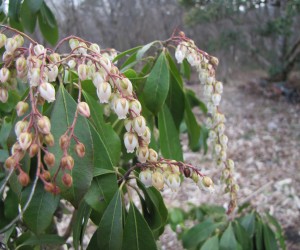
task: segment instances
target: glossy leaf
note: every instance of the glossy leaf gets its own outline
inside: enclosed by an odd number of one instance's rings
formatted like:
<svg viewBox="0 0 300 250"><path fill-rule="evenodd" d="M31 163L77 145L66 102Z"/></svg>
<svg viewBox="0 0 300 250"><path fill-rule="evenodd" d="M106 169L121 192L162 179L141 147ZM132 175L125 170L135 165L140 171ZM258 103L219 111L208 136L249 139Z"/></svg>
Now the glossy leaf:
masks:
<svg viewBox="0 0 300 250"><path fill-rule="evenodd" d="M268 221L276 228L276 233L275 235L277 240L278 238L280 245L281 249L285 250L286 248L285 240L284 235L284 234L283 230L281 226L275 217L274 217L268 213L266 213Z"/></svg>
<svg viewBox="0 0 300 250"><path fill-rule="evenodd" d="M84 201L82 201L79 206L78 211L76 211L74 222L72 227L73 231L73 242L75 250L77 250L82 242L85 232L86 226L88 222L91 211L91 207Z"/></svg>
<svg viewBox="0 0 300 250"><path fill-rule="evenodd" d="M162 52L155 63L152 69L148 78L147 79L143 90L144 100L147 107L152 113L157 114L162 107L167 97L169 89L169 72L166 57L164 52Z"/></svg>
<svg viewBox="0 0 300 250"><path fill-rule="evenodd" d="M256 219L255 228L255 245L257 250L262 250L264 249L263 234L263 225L261 220L259 218L257 221Z"/></svg>
<svg viewBox="0 0 300 250"><path fill-rule="evenodd" d="M7 140L11 131L12 127L11 117L3 117L0 132L0 142L1 148L6 149L7 149ZM1 163L1 159L0 161Z"/></svg>
<svg viewBox="0 0 300 250"><path fill-rule="evenodd" d="M253 247L253 243L252 238L242 226L236 220L235 223L234 222L233 227L235 234L237 240L243 248L245 250L251 250Z"/></svg>
<svg viewBox="0 0 300 250"><path fill-rule="evenodd" d="M43 184L39 182L37 186L29 206L23 215L23 219L26 225L36 234L42 234L47 228L51 224L53 217L53 215L58 205L59 201L59 196L55 196L52 194L44 190ZM22 206L24 206L28 198L32 188L32 185L27 187L22 191L21 202Z"/></svg>
<svg viewBox="0 0 300 250"><path fill-rule="evenodd" d="M11 0L9 1L8 12L8 17L15 21L16 22L20 21L19 20L20 11L21 3L23 1L19 0Z"/></svg>
<svg viewBox="0 0 300 250"><path fill-rule="evenodd" d="M115 62L122 58L135 52L144 46L138 46L133 48L132 48L122 52L117 55L113 60L113 62Z"/></svg>
<svg viewBox="0 0 300 250"><path fill-rule="evenodd" d="M113 250L117 250L122 248L123 231L122 218L122 207L121 194L119 190L115 194L113 198L106 209L99 225L97 232L97 243L98 249Z"/></svg>
<svg viewBox="0 0 300 250"><path fill-rule="evenodd" d="M219 240L218 235L216 235L206 240L204 244L202 245L201 250L219 250Z"/></svg>
<svg viewBox="0 0 300 250"><path fill-rule="evenodd" d="M193 227L184 233L182 237L183 246L186 248L190 248L195 247L200 243L206 240L214 231L217 228L218 224L216 224L210 219L208 219L203 222Z"/></svg>
<svg viewBox="0 0 300 250"><path fill-rule="evenodd" d="M32 5L33 0L24 0L24 1L21 7L21 11L20 15L22 23L25 29L31 33L33 33L35 29L37 19L37 15L35 12L37 11L33 11L31 7L35 5ZM40 2L38 1L33 1L36 2ZM41 2L43 2L42 0Z"/></svg>
<svg viewBox="0 0 300 250"><path fill-rule="evenodd" d="M79 115L75 127L74 133L81 143L82 142L85 146L85 156L82 158L78 157L73 150L75 145L74 139L71 142L69 154L74 158L75 166L70 172L74 182L70 188L65 187L61 181L62 175L62 171L59 171L57 178L57 182L61 190L62 197L68 200L77 208L91 184L93 173L93 161L98 152L96 152L92 141L92 135L86 119ZM72 124L77 104L64 88L61 84L56 97L56 101L52 110L51 121L52 127L51 131L54 136L56 144L52 147L48 148L50 152L54 153L56 160L55 166L49 169L52 175L53 175L59 167L60 159L62 158L63 154L58 142L60 137Z"/></svg>
<svg viewBox="0 0 300 250"><path fill-rule="evenodd" d="M220 250L233 250L238 249L238 244L236 240L235 236L231 223L230 223L224 232L220 240Z"/></svg>
<svg viewBox="0 0 300 250"><path fill-rule="evenodd" d="M193 150L195 151L199 149L199 141L201 133L201 128L197 121L195 116L190 105L189 101L187 96L185 96L185 104L184 119L187 126L188 135L189 143L189 147Z"/></svg>
<svg viewBox="0 0 300 250"><path fill-rule="evenodd" d="M15 218L18 214L19 213L18 208L18 200L19 202L18 196L11 190L13 189L9 189L9 190L6 195L4 206L4 214L5 218L11 220Z"/></svg>
<svg viewBox="0 0 300 250"><path fill-rule="evenodd" d="M191 75L191 70L190 65L186 59L184 59L181 65L181 72L184 77L189 80Z"/></svg>
<svg viewBox="0 0 300 250"><path fill-rule="evenodd" d="M42 5L44 2L44 0L27 0L28 4L28 7L29 5L32 12L33 13L35 13L41 9Z"/></svg>
<svg viewBox="0 0 300 250"><path fill-rule="evenodd" d="M159 139L162 155L166 158L174 159L175 160L182 161L183 159L183 155L181 146L179 138L179 133L176 127L171 114L167 106L168 105L164 105L158 115L158 126L160 133Z"/></svg>
<svg viewBox="0 0 300 250"><path fill-rule="evenodd" d="M253 213L246 215L240 219L240 223L244 228L250 236L251 237L253 237L255 230L255 214Z"/></svg>
<svg viewBox="0 0 300 250"><path fill-rule="evenodd" d="M266 250L277 250L278 248L274 232L271 229L267 224L263 224L263 231L264 245Z"/></svg>
<svg viewBox="0 0 300 250"><path fill-rule="evenodd" d="M133 203L131 203L128 216L127 217L124 229L123 245L122 248L124 250L130 249L131 250L153 250L157 249L156 243L153 236L151 231L147 223L143 217Z"/></svg>
<svg viewBox="0 0 300 250"><path fill-rule="evenodd" d="M58 40L59 35L58 34L58 28L56 20L52 12L47 5L43 2L42 6L41 6L39 15L38 16L39 25L41 32L43 36L51 45L55 45Z"/></svg>

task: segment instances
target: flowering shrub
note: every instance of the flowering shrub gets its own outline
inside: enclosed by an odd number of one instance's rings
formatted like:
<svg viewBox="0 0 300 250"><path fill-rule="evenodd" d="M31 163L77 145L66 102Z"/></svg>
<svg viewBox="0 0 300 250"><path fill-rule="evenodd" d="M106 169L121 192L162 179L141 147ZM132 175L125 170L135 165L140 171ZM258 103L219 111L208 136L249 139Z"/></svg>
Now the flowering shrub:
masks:
<svg viewBox="0 0 300 250"><path fill-rule="evenodd" d="M225 117L219 109L223 84L215 79L215 71L219 60L198 49L193 41L180 32L165 41L157 41L119 53L112 49L101 49L98 45L73 36L61 40L54 49L46 48L29 37L4 25L0 37L0 46L3 51L3 62L0 72L0 91L1 111L3 115L1 132L4 161L6 176L1 183L1 193L5 190L1 205L0 233L8 232L6 244L14 248L20 245L50 244L61 244L69 235L68 230L63 238L56 235L53 215L63 200L70 202L75 209L70 225L75 249L81 244L89 217L98 227L89 244L88 249L156 249L155 239L162 233L167 219L167 211L159 191L167 187L177 192L184 178L190 178L203 190L214 191L213 181L196 167L184 162L179 135L179 126L184 122L187 128L190 148L195 151L204 146L206 139L212 146L217 165L222 169L222 177L231 198L228 213L232 212L236 205L236 194L238 189L233 177L234 162L226 155L228 138L225 134ZM198 72L206 100L206 106L198 99L193 91L185 88L182 77L189 76L190 66ZM192 110L196 105L209 114L205 125L210 129L208 139L205 132L206 128L199 124ZM182 65L180 72L170 53L174 45L176 62ZM61 45L68 42L71 50L60 53ZM131 196L135 191L141 202L135 205ZM8 38L5 31L11 31L16 34ZM117 61L124 61L118 68Z"/></svg>

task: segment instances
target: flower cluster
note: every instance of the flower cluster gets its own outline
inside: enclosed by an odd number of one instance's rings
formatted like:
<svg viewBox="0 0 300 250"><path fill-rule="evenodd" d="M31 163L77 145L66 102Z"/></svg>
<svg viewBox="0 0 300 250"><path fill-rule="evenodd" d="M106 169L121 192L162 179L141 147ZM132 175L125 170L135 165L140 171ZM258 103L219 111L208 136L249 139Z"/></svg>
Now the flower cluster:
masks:
<svg viewBox="0 0 300 250"><path fill-rule="evenodd" d="M212 146L216 157L217 165L222 168L222 175L225 181L226 185L225 191L230 192L232 205L230 204L231 208L236 206L237 193L238 187L233 177L234 161L227 158L227 150L228 138L225 132L225 115L220 111L219 107L221 100L221 96L223 92L223 86L222 82L216 80L215 75L215 70L219 63L217 58L209 55L203 51L199 50L191 39L186 38L184 34L181 32L175 55L175 57L178 63L182 63L185 58L189 64L196 69L199 75L199 79L203 87L203 93L206 99L206 104L209 116L206 122L206 126L210 129L208 141Z"/></svg>

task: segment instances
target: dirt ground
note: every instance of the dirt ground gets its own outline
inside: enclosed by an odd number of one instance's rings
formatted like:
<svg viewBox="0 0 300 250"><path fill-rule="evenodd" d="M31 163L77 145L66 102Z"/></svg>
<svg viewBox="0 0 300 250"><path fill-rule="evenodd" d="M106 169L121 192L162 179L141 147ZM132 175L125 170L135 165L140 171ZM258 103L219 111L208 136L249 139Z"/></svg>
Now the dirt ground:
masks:
<svg viewBox="0 0 300 250"><path fill-rule="evenodd" d="M238 76L224 86L224 93L221 104L221 109L226 116L227 120L226 124L229 141L228 156L236 161L236 178L240 186L239 197L240 204L246 201L250 201L252 205L262 212L267 211L279 219L284 229L287 241L287 249L295 250L300 248L300 120L300 105L291 104L282 98L275 100L266 97L249 88L247 82L254 76L250 74ZM166 190L163 195L169 207L187 207L187 203L200 204L205 202L214 203L226 206L229 199L217 190L216 194L208 194L201 191L191 182L185 182L182 189L176 194ZM185 160L198 166L207 174L213 177L218 187L218 170L212 162L210 151L204 156L200 153L190 153L185 146ZM162 249L178 250L182 249L171 229L167 228L161 239ZM191 86L198 93L202 93L200 85ZM187 140L183 138L183 143Z"/></svg>

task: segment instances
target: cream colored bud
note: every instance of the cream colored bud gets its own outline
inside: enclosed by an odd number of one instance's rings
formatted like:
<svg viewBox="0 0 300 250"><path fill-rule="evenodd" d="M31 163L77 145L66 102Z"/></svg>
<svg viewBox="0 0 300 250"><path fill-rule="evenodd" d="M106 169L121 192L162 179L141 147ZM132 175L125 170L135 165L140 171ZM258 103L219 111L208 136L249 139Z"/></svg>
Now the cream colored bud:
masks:
<svg viewBox="0 0 300 250"><path fill-rule="evenodd" d="M124 78L120 80L120 88L122 89L122 93L128 96L131 96L132 94L133 89L131 81L127 78Z"/></svg>
<svg viewBox="0 0 300 250"><path fill-rule="evenodd" d="M128 113L129 107L129 103L127 99L123 98L119 98L115 100L114 106L114 110L118 117L118 119L125 119Z"/></svg>
<svg viewBox="0 0 300 250"><path fill-rule="evenodd" d="M107 82L101 82L97 87L97 95L99 99L100 103L108 103L112 94L112 92L111 85Z"/></svg>
<svg viewBox="0 0 300 250"><path fill-rule="evenodd" d="M148 159L150 162L157 162L158 158L158 153L154 150L150 148L149 150L149 154Z"/></svg>
<svg viewBox="0 0 300 250"><path fill-rule="evenodd" d="M216 67L217 65L218 67L219 62L218 58L214 57L211 57L210 60L211 64Z"/></svg>
<svg viewBox="0 0 300 250"><path fill-rule="evenodd" d="M211 187L213 184L213 182L211 178L207 176L205 176L204 178L203 176L202 182L205 187Z"/></svg>
<svg viewBox="0 0 300 250"><path fill-rule="evenodd" d="M48 83L49 82L45 82L41 84L40 84L38 88L39 92L41 97L47 101L49 103L54 101L55 99L55 89L52 84Z"/></svg>
<svg viewBox="0 0 300 250"><path fill-rule="evenodd" d="M73 39L73 38L69 40L69 44L72 51L73 50L79 46L79 41L77 39Z"/></svg>
<svg viewBox="0 0 300 250"><path fill-rule="evenodd" d="M59 140L59 144L62 150L64 150L68 147L69 143L69 137L66 135L62 135Z"/></svg>
<svg viewBox="0 0 300 250"><path fill-rule="evenodd" d="M0 33L0 48L1 48L5 45L7 38L4 34Z"/></svg>
<svg viewBox="0 0 300 250"><path fill-rule="evenodd" d="M77 108L77 112L78 110L79 114L87 118L90 116L90 109L87 103L85 102L80 102L79 104L78 102Z"/></svg>
<svg viewBox="0 0 300 250"><path fill-rule="evenodd" d="M60 163L63 169L65 169L72 170L74 166L74 159L69 155L65 156L63 156Z"/></svg>
<svg viewBox="0 0 300 250"><path fill-rule="evenodd" d="M6 52L10 54L13 54L16 49L18 48L18 42L13 38L8 38L7 40L6 38L5 46Z"/></svg>
<svg viewBox="0 0 300 250"><path fill-rule="evenodd" d="M217 154L219 156L222 150L222 146L220 144L216 144L214 149L215 149L216 156Z"/></svg>
<svg viewBox="0 0 300 250"><path fill-rule="evenodd" d="M210 97L212 95L213 91L213 86L211 85L204 85L204 94L206 97Z"/></svg>
<svg viewBox="0 0 300 250"><path fill-rule="evenodd" d="M145 186L147 188L152 186L152 171L148 169L146 170L144 170L140 172L139 177L139 178L141 181Z"/></svg>
<svg viewBox="0 0 300 250"><path fill-rule="evenodd" d="M51 124L49 118L46 116L41 116L43 117L39 117L37 121L37 126L40 133L45 134L49 134L51 129Z"/></svg>
<svg viewBox="0 0 300 250"><path fill-rule="evenodd" d="M49 55L50 60L52 63L56 63L60 61L61 59L59 54L57 53L53 53Z"/></svg>
<svg viewBox="0 0 300 250"><path fill-rule="evenodd" d="M77 143L75 146L75 151L78 157L82 158L83 156L84 158L85 152L85 147L83 143Z"/></svg>
<svg viewBox="0 0 300 250"><path fill-rule="evenodd" d="M216 105L212 102L210 100L207 104L207 112L210 114L215 114L217 110L216 107Z"/></svg>
<svg viewBox="0 0 300 250"><path fill-rule="evenodd" d="M143 147L138 147L137 151L136 152L138 159L139 162L144 163L146 162L149 156L149 151L147 146L141 146Z"/></svg>
<svg viewBox="0 0 300 250"><path fill-rule="evenodd" d="M217 131L219 135L222 135L223 134L225 130L225 126L224 123L220 123L217 127Z"/></svg>
<svg viewBox="0 0 300 250"><path fill-rule="evenodd" d="M29 146L29 151L28 152L30 157L33 157L38 153L39 147L37 143L32 143L30 147Z"/></svg>
<svg viewBox="0 0 300 250"><path fill-rule="evenodd" d="M225 152L223 149L220 153L220 159L224 162L226 160L227 156L226 150Z"/></svg>
<svg viewBox="0 0 300 250"><path fill-rule="evenodd" d="M19 135L18 140L19 144L22 149L22 150L26 151L28 149L32 142L32 137L30 133L26 132L23 132Z"/></svg>
<svg viewBox="0 0 300 250"><path fill-rule="evenodd" d="M145 131L144 132L141 137L142 137L144 143L145 142L147 144L149 144L151 139L151 132L149 128L150 127L146 127Z"/></svg>
<svg viewBox="0 0 300 250"><path fill-rule="evenodd" d="M191 177L194 182L197 183L199 182L199 176L195 171L193 172Z"/></svg>
<svg viewBox="0 0 300 250"><path fill-rule="evenodd" d="M55 157L53 153L48 152L48 153L45 154L43 159L44 159L45 164L49 167L53 167L55 164Z"/></svg>
<svg viewBox="0 0 300 250"><path fill-rule="evenodd" d="M222 94L223 92L223 86L222 82L216 82L215 85L215 92L219 94Z"/></svg>
<svg viewBox="0 0 300 250"><path fill-rule="evenodd" d="M87 52L87 46L84 42L80 42L78 45L79 49L78 47L78 53L82 54L86 54Z"/></svg>
<svg viewBox="0 0 300 250"><path fill-rule="evenodd" d="M86 80L88 75L88 66L84 64L80 64L79 66L78 64L78 75L81 81L82 80Z"/></svg>
<svg viewBox="0 0 300 250"><path fill-rule="evenodd" d="M93 43L93 44L90 45L90 48L93 52L100 53L100 48L98 44Z"/></svg>
<svg viewBox="0 0 300 250"><path fill-rule="evenodd" d="M73 182L72 176L70 174L66 173L65 173L62 178L62 180L63 184L67 187L71 187Z"/></svg>
<svg viewBox="0 0 300 250"><path fill-rule="evenodd" d="M146 121L144 117L142 116L138 116L133 119L133 127L136 133L140 136L141 136L145 133L146 127Z"/></svg>
<svg viewBox="0 0 300 250"><path fill-rule="evenodd" d="M28 77L31 88L32 87L38 86L38 85L40 81L41 76L40 73L40 69L38 68L35 68L31 69L28 73Z"/></svg>
<svg viewBox="0 0 300 250"><path fill-rule="evenodd" d="M49 65L49 69L47 73L48 78L49 82L53 82L57 80L56 79L58 75L58 69L57 65Z"/></svg>
<svg viewBox="0 0 300 250"><path fill-rule="evenodd" d="M33 49L34 49L34 52L36 56L37 56L41 55L45 53L45 49L43 45L38 44L36 45L35 45Z"/></svg>
<svg viewBox="0 0 300 250"><path fill-rule="evenodd" d="M132 120L130 119L125 119L124 121L124 125L126 129L127 132L131 132L133 128L132 124Z"/></svg>
<svg viewBox="0 0 300 250"><path fill-rule="evenodd" d="M0 80L2 83L7 82L7 79L8 81L10 75L10 71L5 67L4 67L0 69Z"/></svg>
<svg viewBox="0 0 300 250"><path fill-rule="evenodd" d="M233 160L232 159L228 159L227 161L227 165L231 172L232 171L234 170L235 164Z"/></svg>
<svg viewBox="0 0 300 250"><path fill-rule="evenodd" d="M180 176L177 174L171 173L171 175L170 173L166 179L166 183L172 191L178 191L178 190L180 186L181 181L180 180Z"/></svg>
<svg viewBox="0 0 300 250"><path fill-rule="evenodd" d="M16 61L16 68L18 73L21 72L22 72L26 71L27 67L25 66L27 66L27 62L25 58L23 56L19 57Z"/></svg>
<svg viewBox="0 0 300 250"><path fill-rule="evenodd" d="M124 135L124 143L127 150L127 153L133 153L136 147L138 147L138 138L136 134L135 133L127 132Z"/></svg>
<svg viewBox="0 0 300 250"><path fill-rule="evenodd" d="M221 99L221 95L216 93L217 94L213 94L212 97L212 103L216 106L218 106L220 103Z"/></svg>
<svg viewBox="0 0 300 250"><path fill-rule="evenodd" d="M104 82L104 80L103 75L99 72L95 72L92 78L93 79L93 83L96 88L98 88L99 85Z"/></svg>
<svg viewBox="0 0 300 250"><path fill-rule="evenodd" d="M24 43L24 40L23 35L22 37L19 33L18 35L14 36L14 38L17 43L18 47L22 47Z"/></svg>
<svg viewBox="0 0 300 250"><path fill-rule="evenodd" d="M76 64L75 60L69 60L68 63L68 65L70 69L74 69L76 65Z"/></svg>
<svg viewBox="0 0 300 250"><path fill-rule="evenodd" d="M162 174L163 173L158 172L160 171L155 171L152 175L152 184L156 189L161 190L164 188L164 178Z"/></svg>
<svg viewBox="0 0 300 250"><path fill-rule="evenodd" d="M54 146L54 142L55 143L53 134L50 133L44 136L44 141L46 144L46 145L51 147Z"/></svg>
<svg viewBox="0 0 300 250"><path fill-rule="evenodd" d="M141 103L138 100L134 99L135 100L131 101L129 106L130 112L132 117L136 117L141 115L140 114L142 109Z"/></svg>
<svg viewBox="0 0 300 250"><path fill-rule="evenodd" d="M222 134L219 139L222 146L227 146L228 141L228 137L224 134Z"/></svg>
<svg viewBox="0 0 300 250"><path fill-rule="evenodd" d="M5 165L7 169L10 169L15 167L16 165L16 160L14 159L15 158L11 156L7 158L5 162Z"/></svg>
<svg viewBox="0 0 300 250"><path fill-rule="evenodd" d="M18 139L18 137L19 137L21 133L26 132L28 128L28 124L29 125L27 121L18 121L15 125L15 133Z"/></svg>

